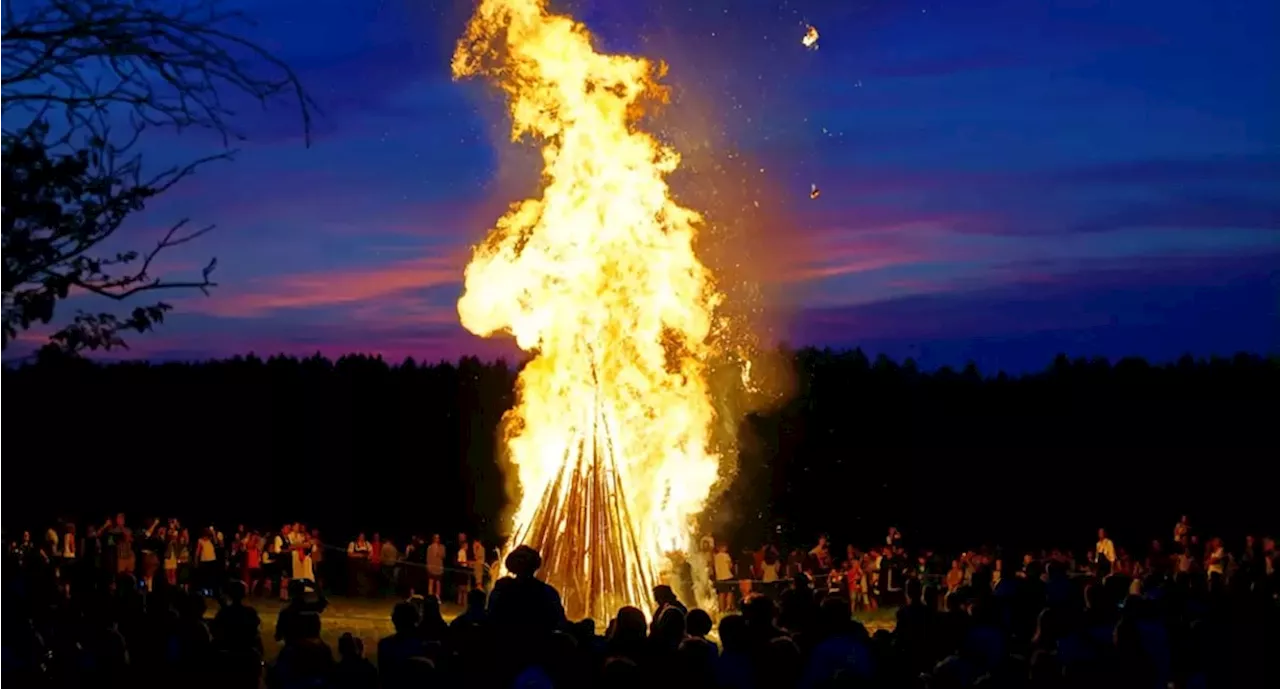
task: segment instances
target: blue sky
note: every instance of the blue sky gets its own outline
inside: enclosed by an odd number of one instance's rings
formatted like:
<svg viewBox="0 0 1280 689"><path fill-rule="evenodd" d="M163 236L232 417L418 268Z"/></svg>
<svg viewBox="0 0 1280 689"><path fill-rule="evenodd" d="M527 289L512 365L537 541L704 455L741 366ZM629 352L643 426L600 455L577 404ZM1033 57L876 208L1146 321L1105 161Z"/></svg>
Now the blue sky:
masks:
<svg viewBox="0 0 1280 689"><path fill-rule="evenodd" d="M707 261L733 257L725 278L761 284L770 337L796 344L855 346L936 365L976 360L986 369L1028 370L1047 364L1054 354L1157 357L1280 349L1277 269L1280 265L1280 10L1274 2L1030 0L981 3L715 0L635 3L584 0L551 4L584 20L606 50L633 52L668 61L676 102L651 125L686 154L687 166L673 181L683 200L712 218ZM153 206L128 231L140 243L181 216L219 225L216 232L168 257L175 278L217 255L221 286L209 297L173 295L177 310L160 332L133 340L130 356L185 358L246 353L370 352L432 359L511 352L510 343L480 340L460 329L454 308L467 255L507 203L538 193L534 150L508 144L500 101L481 82L452 82L447 59L472 7L469 2L282 0L243 4L259 23L248 32L293 65L322 109L311 148L303 146L295 110L246 111L239 125L250 136L236 162L209 167ZM207 136L154 138L156 160L217 148ZM807 23L820 29L819 50L799 45ZM811 183L823 190L818 201L807 198Z"/></svg>

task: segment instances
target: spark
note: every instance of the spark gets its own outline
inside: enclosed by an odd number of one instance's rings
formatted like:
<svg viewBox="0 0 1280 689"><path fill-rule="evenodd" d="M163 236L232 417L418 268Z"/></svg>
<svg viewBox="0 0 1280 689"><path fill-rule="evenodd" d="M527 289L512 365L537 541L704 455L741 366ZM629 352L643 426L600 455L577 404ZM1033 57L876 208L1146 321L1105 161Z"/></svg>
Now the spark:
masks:
<svg viewBox="0 0 1280 689"><path fill-rule="evenodd" d="M818 48L819 33L815 26L809 25L806 30L801 42L804 47L815 50Z"/></svg>

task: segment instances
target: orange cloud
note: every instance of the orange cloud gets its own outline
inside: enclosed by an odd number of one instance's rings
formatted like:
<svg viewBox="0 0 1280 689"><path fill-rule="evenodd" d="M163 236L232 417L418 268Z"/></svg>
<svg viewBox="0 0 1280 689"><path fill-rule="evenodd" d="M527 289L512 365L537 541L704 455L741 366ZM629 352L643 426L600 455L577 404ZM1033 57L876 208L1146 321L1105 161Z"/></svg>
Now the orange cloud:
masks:
<svg viewBox="0 0 1280 689"><path fill-rule="evenodd" d="M218 288L207 298L195 299L180 305L183 309L215 316L247 318L258 317L277 310L317 308L366 302L424 289L459 283L463 272L463 258L453 255L427 257L397 262L383 266L343 270L309 272L255 280L240 288Z"/></svg>
<svg viewBox="0 0 1280 689"><path fill-rule="evenodd" d="M919 239L936 231L937 227L928 223L913 223L904 225L866 230L829 229L813 233L802 241L797 241L780 247L782 270L777 280L786 283L799 283L876 270L938 259L936 252L929 250L929 243Z"/></svg>

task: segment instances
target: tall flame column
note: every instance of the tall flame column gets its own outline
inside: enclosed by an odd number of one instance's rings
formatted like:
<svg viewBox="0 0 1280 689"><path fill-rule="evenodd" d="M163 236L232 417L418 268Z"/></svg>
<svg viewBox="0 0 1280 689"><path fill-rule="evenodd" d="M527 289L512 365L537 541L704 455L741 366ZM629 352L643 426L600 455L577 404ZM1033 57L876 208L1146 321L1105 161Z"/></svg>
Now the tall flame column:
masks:
<svg viewBox="0 0 1280 689"><path fill-rule="evenodd" d="M710 336L720 295L692 247L702 216L674 202L665 178L679 166L679 155L640 129L646 106L664 103L668 94L657 82L664 68L639 57L596 53L588 30L568 17L549 13L544 0L481 0L454 54L454 76L486 76L507 95L513 140L530 139L540 146L544 164L540 196L513 204L472 254L458 308L463 327L483 337L506 331L535 356L519 374L517 404L504 421L506 447L520 479L521 495L513 520L514 541L539 548L544 560L542 576L562 591L569 616L605 619L626 603L647 607L666 554L690 548L692 521L702 509L718 474L719 458L707 450L714 414L707 382Z"/></svg>

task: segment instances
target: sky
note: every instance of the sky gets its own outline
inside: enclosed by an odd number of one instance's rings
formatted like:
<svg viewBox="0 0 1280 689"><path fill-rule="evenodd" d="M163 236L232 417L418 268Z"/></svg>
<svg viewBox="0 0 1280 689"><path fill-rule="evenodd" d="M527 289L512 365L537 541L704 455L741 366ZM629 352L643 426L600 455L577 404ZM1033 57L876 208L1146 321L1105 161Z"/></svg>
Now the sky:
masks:
<svg viewBox="0 0 1280 689"><path fill-rule="evenodd" d="M708 214L707 253L730 287L749 280L764 337L796 346L854 347L934 367L975 361L984 370L1028 371L1046 366L1054 355L1156 358L1280 351L1280 5L1267 0L1187 1L684 0L626 3L613 0L552 1L596 33L601 51L639 53L668 63L674 103L648 125L685 154L687 165L672 181L682 202ZM126 357L197 359L243 354L379 353L392 360L511 355L510 340L481 340L460 327L455 306L468 253L510 202L539 194L533 147L510 142L498 95L481 81L453 82L448 60L473 6L468 1L241 0L258 23L244 32L293 66L321 110L307 147L295 108L248 109L236 123L248 136L234 162L212 164L156 202L120 237L144 246L176 219L216 224L216 231L167 255L164 273L180 280L216 255L218 287L209 294L166 294L176 309L156 333L131 338ZM156 161L217 150L209 136L159 134L148 142ZM816 51L800 45L808 24L821 32ZM95 304L75 297L62 313Z"/></svg>

